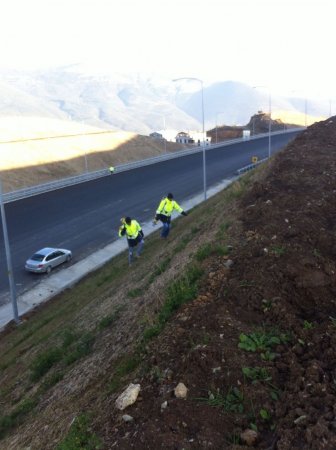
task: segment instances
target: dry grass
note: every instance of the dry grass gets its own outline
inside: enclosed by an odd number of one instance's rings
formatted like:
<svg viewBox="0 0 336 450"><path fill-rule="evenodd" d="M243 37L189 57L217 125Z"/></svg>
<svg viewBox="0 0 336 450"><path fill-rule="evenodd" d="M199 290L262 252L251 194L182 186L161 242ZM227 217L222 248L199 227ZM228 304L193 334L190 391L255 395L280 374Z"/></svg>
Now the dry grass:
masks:
<svg viewBox="0 0 336 450"><path fill-rule="evenodd" d="M1 151L0 168L4 193L28 186L82 173L86 170L86 164L89 171L97 170L131 161L138 160L161 154L166 150L170 152L181 149L180 145L168 142L165 149L164 142L130 132L105 130L70 121L64 121L55 119L11 117L0 119L0 133Z"/></svg>

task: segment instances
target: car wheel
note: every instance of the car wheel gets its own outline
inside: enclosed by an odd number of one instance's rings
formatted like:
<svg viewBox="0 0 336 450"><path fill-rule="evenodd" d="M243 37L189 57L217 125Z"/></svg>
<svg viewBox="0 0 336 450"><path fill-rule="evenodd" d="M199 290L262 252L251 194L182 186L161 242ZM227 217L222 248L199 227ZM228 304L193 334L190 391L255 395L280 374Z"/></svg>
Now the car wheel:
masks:
<svg viewBox="0 0 336 450"><path fill-rule="evenodd" d="M67 262L71 261L72 257L71 255L68 255L66 259Z"/></svg>
<svg viewBox="0 0 336 450"><path fill-rule="evenodd" d="M49 274L50 274L50 273L52 269L51 265L50 267L49 265L46 269L46 273Z"/></svg>

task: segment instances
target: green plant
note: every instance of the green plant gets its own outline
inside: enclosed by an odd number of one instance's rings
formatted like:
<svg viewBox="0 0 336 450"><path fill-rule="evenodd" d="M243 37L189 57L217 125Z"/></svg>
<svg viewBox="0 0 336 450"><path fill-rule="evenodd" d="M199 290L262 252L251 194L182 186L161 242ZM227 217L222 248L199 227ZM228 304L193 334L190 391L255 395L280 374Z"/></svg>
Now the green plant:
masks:
<svg viewBox="0 0 336 450"><path fill-rule="evenodd" d="M229 255L230 251L229 247L225 245L219 245L219 244L214 246L213 253L218 255L221 256L225 256Z"/></svg>
<svg viewBox="0 0 336 450"><path fill-rule="evenodd" d="M115 314L111 314L111 315L106 316L100 320L100 321L98 324L98 329L101 330L102 330L109 327L109 326L115 322L116 318L117 318Z"/></svg>
<svg viewBox="0 0 336 450"><path fill-rule="evenodd" d="M61 349L56 347L53 347L41 353L35 358L30 367L31 371L30 379L33 381L37 381L44 375L48 372L53 365L61 360L63 353Z"/></svg>
<svg viewBox="0 0 336 450"><path fill-rule="evenodd" d="M312 329L314 328L314 324L313 323L306 320L304 320L304 329Z"/></svg>
<svg viewBox="0 0 336 450"><path fill-rule="evenodd" d="M145 329L143 333L143 340L145 343L149 341L153 338L159 335L163 327L161 324L158 323L154 325Z"/></svg>
<svg viewBox="0 0 336 450"><path fill-rule="evenodd" d="M210 342L211 338L209 334L207 333L203 333L201 336L201 344L204 345L208 345Z"/></svg>
<svg viewBox="0 0 336 450"><path fill-rule="evenodd" d="M271 415L267 409L261 409L260 411L260 415L262 419L266 421L270 421L271 419Z"/></svg>
<svg viewBox="0 0 336 450"><path fill-rule="evenodd" d="M102 448L102 443L95 433L92 432L89 425L89 419L86 415L82 414L76 418L71 426L69 431L67 435L62 442L57 445L56 450L97 450Z"/></svg>
<svg viewBox="0 0 336 450"><path fill-rule="evenodd" d="M225 405L224 409L227 411L234 412L242 413L244 410L243 400L244 400L243 394L239 389L235 387L231 387L228 392L225 399Z"/></svg>
<svg viewBox="0 0 336 450"><path fill-rule="evenodd" d="M270 251L277 256L282 256L285 252L286 251L285 247L279 246L271 246Z"/></svg>
<svg viewBox="0 0 336 450"><path fill-rule="evenodd" d="M133 289L129 291L128 290L127 296L130 298L134 298L138 297L142 295L144 291L142 288L135 288Z"/></svg>
<svg viewBox="0 0 336 450"><path fill-rule="evenodd" d="M251 282L247 280L242 280L239 285L239 287L251 287L255 284L254 283L252 280Z"/></svg>
<svg viewBox="0 0 336 450"><path fill-rule="evenodd" d="M148 282L148 284L150 284L159 276L165 272L169 265L171 261L171 257L167 257L167 258L159 262L159 263L153 272L150 276Z"/></svg>
<svg viewBox="0 0 336 450"><path fill-rule="evenodd" d="M315 248L313 250L313 255L316 257L321 257L321 255L320 251Z"/></svg>
<svg viewBox="0 0 336 450"><path fill-rule="evenodd" d="M185 303L191 300L196 297L198 286L197 282L203 273L202 269L196 266L188 267L186 274L169 286L166 295L166 299L164 304L158 316L158 320L159 324L163 324L167 322L178 308Z"/></svg>
<svg viewBox="0 0 336 450"><path fill-rule="evenodd" d="M213 250L212 245L209 243L207 243L205 244L199 248L198 249L195 254L195 257L197 261L202 261L211 255Z"/></svg>
<svg viewBox="0 0 336 450"><path fill-rule="evenodd" d="M68 353L64 356L63 360L66 365L70 365L71 364L77 360L87 355L91 352L93 344L95 339L93 334L91 332L87 332L80 337L79 341L76 345L74 349L69 349Z"/></svg>
<svg viewBox="0 0 336 450"><path fill-rule="evenodd" d="M249 379L254 383L258 381L263 381L267 382L272 380L272 378L268 372L267 369L260 367L253 367L255 368L249 367L245 367L241 369L245 377Z"/></svg>
<svg viewBox="0 0 336 450"><path fill-rule="evenodd" d="M258 432L258 430L257 425L253 422L251 422L250 425L250 429L251 429L256 432Z"/></svg>
<svg viewBox="0 0 336 450"><path fill-rule="evenodd" d="M271 350L266 350L266 351L261 353L260 355L262 360L267 361L273 361L275 359L276 355L275 353L270 351Z"/></svg>
<svg viewBox="0 0 336 450"><path fill-rule="evenodd" d="M64 376L64 372L62 371L57 371L53 373L52 373L49 375L47 375L43 382L43 389L46 390L57 384L58 382L62 380Z"/></svg>
<svg viewBox="0 0 336 450"><path fill-rule="evenodd" d="M227 230L228 230L231 224L230 222L225 222L220 225L218 230L216 234L216 237L220 239L224 239L225 238L227 234Z"/></svg>
<svg viewBox="0 0 336 450"><path fill-rule="evenodd" d="M155 382L160 382L164 379L164 375L163 373L158 366L153 366L150 370L150 372L151 380Z"/></svg>
<svg viewBox="0 0 336 450"><path fill-rule="evenodd" d="M263 312L267 312L267 311L271 310L271 309L273 305L273 304L272 300L262 299L262 308Z"/></svg>
<svg viewBox="0 0 336 450"><path fill-rule="evenodd" d="M238 347L247 351L256 352L260 352L262 359L267 360L271 360L275 358L275 354L271 352L272 348L275 346L288 341L288 337L286 334L273 331L258 330L258 331L247 334L242 333L239 338L240 342L239 341Z"/></svg>
<svg viewBox="0 0 336 450"><path fill-rule="evenodd" d="M219 407L228 412L232 412L241 413L244 411L244 407L243 402L244 398L242 392L236 387L231 387L225 396L218 391L214 392L209 391L207 398L198 398L195 399L204 402L211 406L215 407Z"/></svg>
<svg viewBox="0 0 336 450"><path fill-rule="evenodd" d="M233 432L227 436L226 441L228 444L239 445L243 442L242 441L240 437L240 433L238 432Z"/></svg>
<svg viewBox="0 0 336 450"><path fill-rule="evenodd" d="M63 349L65 349L67 348L74 342L78 339L78 335L76 334L72 331L68 329L67 329L62 332L62 341L63 339L62 345Z"/></svg>
<svg viewBox="0 0 336 450"><path fill-rule="evenodd" d="M100 331L108 327L114 323L120 316L120 314L125 308L125 306L124 305L120 305L116 307L114 311L110 314L101 319L97 327Z"/></svg>

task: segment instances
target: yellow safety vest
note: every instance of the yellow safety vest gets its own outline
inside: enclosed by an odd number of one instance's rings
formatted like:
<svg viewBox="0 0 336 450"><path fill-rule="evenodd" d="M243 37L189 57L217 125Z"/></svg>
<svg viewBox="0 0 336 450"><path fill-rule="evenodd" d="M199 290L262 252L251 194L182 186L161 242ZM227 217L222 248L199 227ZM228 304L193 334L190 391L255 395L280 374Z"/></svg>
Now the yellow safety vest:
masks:
<svg viewBox="0 0 336 450"><path fill-rule="evenodd" d="M125 234L128 239L136 239L138 235L141 230L141 226L140 225L137 221L133 219L131 222L130 226L129 224L125 223L119 228L119 237L121 237ZM125 230L126 233L122 232Z"/></svg>
<svg viewBox="0 0 336 450"><path fill-rule="evenodd" d="M183 210L175 200L171 200L166 197L162 199L160 203L156 212L156 214L162 214L166 216L171 216L172 213L174 209L178 211L181 214Z"/></svg>

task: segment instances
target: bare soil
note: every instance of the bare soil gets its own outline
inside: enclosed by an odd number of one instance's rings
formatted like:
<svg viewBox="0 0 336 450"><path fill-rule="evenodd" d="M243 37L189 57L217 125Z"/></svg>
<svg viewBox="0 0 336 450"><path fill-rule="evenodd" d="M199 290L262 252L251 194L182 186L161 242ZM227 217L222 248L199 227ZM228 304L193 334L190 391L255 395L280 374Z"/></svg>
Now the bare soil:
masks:
<svg viewBox="0 0 336 450"><path fill-rule="evenodd" d="M0 441L0 449L52 450L67 433L74 418L84 411L93 413L90 431L101 439L103 449L169 450L214 449L240 450L250 448L273 450L334 450L336 445L336 127L336 117L310 127L271 161L175 223L168 242L163 247L158 235L147 241L144 256L130 271L122 259L118 259L104 270L114 273L118 269L123 277L117 285L104 274L104 282L92 291L83 283L78 288L86 293L86 300L74 299L71 291L42 307L28 319L33 325L36 318L52 308L57 312L73 301L81 304L81 310L68 322L75 328L94 330L96 322L119 306L124 308L117 322L100 333L95 342L93 354L80 361L54 386L40 395L37 409ZM195 261L205 272L199 283L197 296L179 309L160 334L147 342L141 351L138 363L122 377L117 376L124 358L134 355L144 331L163 307L166 289ZM16 344L19 354L14 368L1 374L1 403L7 407L27 395L38 394L41 384L28 384L25 368L38 351L27 341ZM132 382L141 384L140 396L134 404L120 412L115 406L116 397ZM15 330L9 327L0 339L0 351L4 354L11 348ZM181 381L188 389L186 399L176 398L173 390ZM230 252L213 251L200 257L207 244L225 246ZM147 281L154 268L163 262L167 265L152 281ZM50 345L44 327L38 328L41 345ZM247 429L256 433L250 441L243 434ZM64 313L57 326L61 329L67 320ZM133 417L129 423L122 419L124 413Z"/></svg>
<svg viewBox="0 0 336 450"><path fill-rule="evenodd" d="M258 434L253 446L259 449L291 450L296 449L336 449L336 239L336 118L310 127L283 152L273 160L266 175L260 177L238 203L237 220L230 230L233 249L230 257L235 264L228 270L220 256L207 261L208 276L197 299L183 309L149 349L150 361L158 370L139 381L142 389L141 400L126 411L134 417L134 422L108 427L116 418L115 412L107 420L109 448L135 449L242 449L247 447L240 434L246 429L256 428ZM274 336L284 332L288 339L273 347L274 359L262 360L260 351L248 352L238 347L240 333L253 333L259 329L272 332ZM228 395L229 389L238 388L243 397L243 412L225 410L222 403L212 407L210 398ZM266 369L272 380L253 382L241 373L244 367L261 367ZM178 399L173 395L177 382L183 382L189 390L186 400ZM169 405L161 411L161 406L166 400Z"/></svg>

